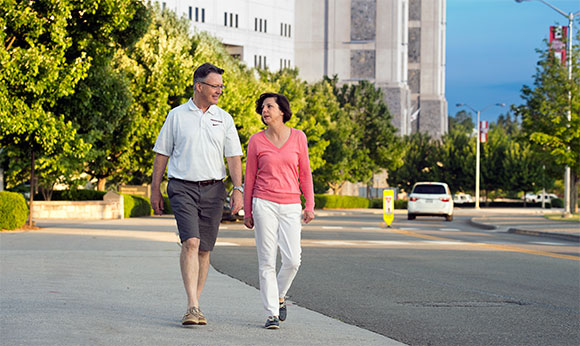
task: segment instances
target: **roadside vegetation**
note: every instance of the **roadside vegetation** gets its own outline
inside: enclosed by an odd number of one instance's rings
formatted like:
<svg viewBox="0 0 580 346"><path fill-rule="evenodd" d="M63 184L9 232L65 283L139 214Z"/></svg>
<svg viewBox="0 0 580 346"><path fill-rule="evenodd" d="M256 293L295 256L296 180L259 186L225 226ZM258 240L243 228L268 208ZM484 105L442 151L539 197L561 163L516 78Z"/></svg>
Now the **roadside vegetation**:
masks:
<svg viewBox="0 0 580 346"><path fill-rule="evenodd" d="M140 0L50 1L26 1L6 0L0 8L0 41L0 161L8 190L23 192L27 183L33 182L45 201L56 195L55 186L69 186L72 192L92 180L98 191L115 190L122 184L138 185L150 183L154 141L170 109L186 101L192 94L192 74L196 66L208 60L225 69L224 80L227 86L219 104L234 117L244 149L252 134L262 129L263 125L254 110L254 102L263 91L284 93L289 99L295 115L288 124L307 134L316 193L339 193L347 182L372 184L373 175L384 170L389 172L388 184L408 191L416 181L446 181L454 192L474 191L475 142L473 116L463 111L450 118L449 132L439 140L420 133L398 137L381 90L368 81L339 85L337 78L330 76L314 83L301 80L296 69L284 69L278 72L252 68L230 55L218 40L203 32L191 32L187 20L170 11L161 11L158 4L147 4ZM522 86L523 104L513 108L491 125L488 142L482 145L482 189L490 201L497 196L517 198L526 192L537 192L543 188L556 192L566 164L572 168L573 206L577 205L580 145L580 83L577 48L573 55L574 79L568 82L565 68L549 55L547 46L541 53L533 87ZM565 121L567 109L572 109L572 122ZM568 90L572 90L572 100L567 100Z"/></svg>

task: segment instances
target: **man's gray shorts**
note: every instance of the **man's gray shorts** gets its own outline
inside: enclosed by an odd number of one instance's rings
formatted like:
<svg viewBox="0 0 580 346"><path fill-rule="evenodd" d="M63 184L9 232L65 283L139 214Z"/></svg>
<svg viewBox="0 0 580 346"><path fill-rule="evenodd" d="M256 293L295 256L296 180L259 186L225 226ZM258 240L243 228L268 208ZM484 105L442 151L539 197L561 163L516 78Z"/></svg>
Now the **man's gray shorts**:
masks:
<svg viewBox="0 0 580 346"><path fill-rule="evenodd" d="M216 241L222 216L226 193L225 185L222 181L218 181L212 184L204 185L198 183L176 179L170 179L167 187L167 191L174 214L179 232L181 243L193 237L200 239L200 245L199 249L203 251L212 251Z"/></svg>

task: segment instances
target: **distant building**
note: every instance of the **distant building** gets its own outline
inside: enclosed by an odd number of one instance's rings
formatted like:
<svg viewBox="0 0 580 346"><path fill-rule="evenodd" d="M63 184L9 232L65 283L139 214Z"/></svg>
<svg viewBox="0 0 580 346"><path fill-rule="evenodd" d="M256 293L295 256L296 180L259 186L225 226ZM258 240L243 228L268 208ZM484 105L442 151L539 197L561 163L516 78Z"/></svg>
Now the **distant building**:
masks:
<svg viewBox="0 0 580 346"><path fill-rule="evenodd" d="M294 20L295 14L294 1L280 0L168 0L166 1L159 1L161 8L175 11L179 16L183 16L190 21L192 28L199 31L206 31L219 38L231 55L245 62L250 67L267 68L273 72L283 68L294 67Z"/></svg>
<svg viewBox="0 0 580 346"><path fill-rule="evenodd" d="M403 135L419 131L428 133L436 139L447 132L447 102L445 98L445 64L446 0L171 0L159 1L162 8L172 10L188 19L195 30L206 31L221 39L230 54L242 60L250 67L267 68L272 71L297 66L303 79L310 82L318 81L325 75L337 75L341 83L369 80L382 89L396 128Z"/></svg>
<svg viewBox="0 0 580 346"><path fill-rule="evenodd" d="M447 132L447 103L445 97L445 0L296 0L296 25L295 50L296 63L304 79L311 82L319 80L325 75L338 75L339 81L345 83L368 79L385 92L385 99L400 134L409 134L417 131L426 132L437 138Z"/></svg>

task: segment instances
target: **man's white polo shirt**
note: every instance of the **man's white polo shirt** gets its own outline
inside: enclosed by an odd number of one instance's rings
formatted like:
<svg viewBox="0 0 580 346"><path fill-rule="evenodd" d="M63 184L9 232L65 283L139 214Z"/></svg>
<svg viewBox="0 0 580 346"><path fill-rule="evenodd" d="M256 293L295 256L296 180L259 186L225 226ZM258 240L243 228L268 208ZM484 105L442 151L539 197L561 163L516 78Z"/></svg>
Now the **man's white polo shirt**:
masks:
<svg viewBox="0 0 580 346"><path fill-rule="evenodd" d="M191 181L202 181L216 179L224 179L226 175L224 157L241 156L242 150L238 134L233 119L230 114L215 105L210 106L204 114L195 104L191 98L187 103L180 105L169 112L157 139L153 150L157 153L170 157L168 167L168 177Z"/></svg>

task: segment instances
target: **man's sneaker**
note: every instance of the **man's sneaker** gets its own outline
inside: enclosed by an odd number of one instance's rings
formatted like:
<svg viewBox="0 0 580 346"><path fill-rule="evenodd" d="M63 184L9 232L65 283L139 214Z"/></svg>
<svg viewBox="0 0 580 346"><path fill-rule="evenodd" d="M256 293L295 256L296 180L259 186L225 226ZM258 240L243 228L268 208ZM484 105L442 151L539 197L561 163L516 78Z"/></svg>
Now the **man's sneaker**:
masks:
<svg viewBox="0 0 580 346"><path fill-rule="evenodd" d="M280 304L279 309L279 320L281 321L285 321L287 316L287 312L286 301L285 301L278 303Z"/></svg>
<svg viewBox="0 0 580 346"><path fill-rule="evenodd" d="M278 317L273 316L270 316L267 320L265 324L265 328L268 329L279 329L279 321Z"/></svg>
<svg viewBox="0 0 580 346"><path fill-rule="evenodd" d="M196 312L197 308L195 307L191 307L193 308L189 308L185 314L182 319L182 325L195 325L199 324L199 320L198 316Z"/></svg>

